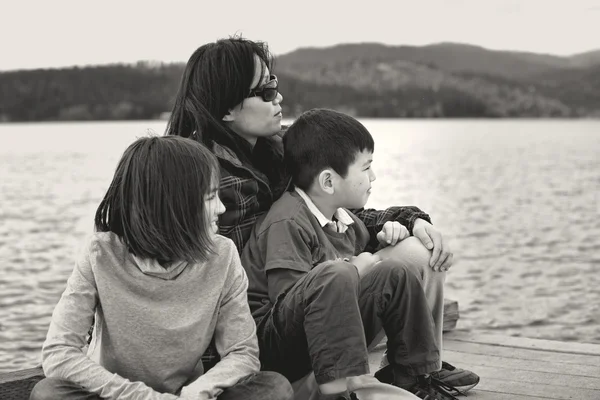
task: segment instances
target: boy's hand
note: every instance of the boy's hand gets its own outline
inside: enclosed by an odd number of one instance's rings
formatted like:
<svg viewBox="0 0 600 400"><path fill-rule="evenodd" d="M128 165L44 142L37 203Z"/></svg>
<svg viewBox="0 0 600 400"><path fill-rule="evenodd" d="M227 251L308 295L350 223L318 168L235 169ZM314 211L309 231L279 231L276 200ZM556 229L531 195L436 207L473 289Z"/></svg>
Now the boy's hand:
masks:
<svg viewBox="0 0 600 400"><path fill-rule="evenodd" d="M420 218L415 221L413 228L413 235L419 239L427 249L432 250L432 254L429 265L435 271L447 271L452 266L453 260L453 255L447 242L443 238L440 232L436 229L431 224Z"/></svg>
<svg viewBox="0 0 600 400"><path fill-rule="evenodd" d="M381 261L381 257L377 255L367 252L363 252L356 256L351 257L349 261L352 264L358 269L359 276L363 277L366 273L370 271L377 262Z"/></svg>
<svg viewBox="0 0 600 400"><path fill-rule="evenodd" d="M396 221L389 221L384 224L382 229L376 236L377 240L384 246L393 245L401 241L410 236L409 232L407 228Z"/></svg>

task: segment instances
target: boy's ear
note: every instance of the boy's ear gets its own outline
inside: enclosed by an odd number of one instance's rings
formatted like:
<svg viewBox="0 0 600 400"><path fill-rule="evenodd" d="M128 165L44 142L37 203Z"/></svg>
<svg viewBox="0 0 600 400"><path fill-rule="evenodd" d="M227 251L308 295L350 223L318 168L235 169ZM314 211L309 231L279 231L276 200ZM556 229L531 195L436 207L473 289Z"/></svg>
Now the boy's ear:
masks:
<svg viewBox="0 0 600 400"><path fill-rule="evenodd" d="M334 176L333 171L328 169L324 169L326 170L321 171L317 177L317 184L321 190L329 194L334 194Z"/></svg>

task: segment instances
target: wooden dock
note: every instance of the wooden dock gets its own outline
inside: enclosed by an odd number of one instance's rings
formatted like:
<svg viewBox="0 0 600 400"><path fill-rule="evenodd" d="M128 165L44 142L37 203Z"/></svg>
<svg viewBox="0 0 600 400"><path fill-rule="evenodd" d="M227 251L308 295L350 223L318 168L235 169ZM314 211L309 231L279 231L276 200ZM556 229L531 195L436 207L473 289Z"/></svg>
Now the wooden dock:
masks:
<svg viewBox="0 0 600 400"><path fill-rule="evenodd" d="M600 400L600 344L588 344L468 333L464 331L452 331L444 334L444 360L459 367L471 370L481 377L480 383L463 398L470 400L498 400L555 399ZM377 371L384 347L379 346L370 354L371 372Z"/></svg>
<svg viewBox="0 0 600 400"><path fill-rule="evenodd" d="M456 301L446 300L444 310L444 347L443 359L459 367L469 369L481 376L480 384L466 394L465 400L500 400L553 399L600 400L600 344L588 344L512 337L471 333L466 331L454 331L459 315ZM44 375L39 367L0 375L0 400L27 400L32 387ZM385 341L370 352L371 372L377 371L385 346Z"/></svg>

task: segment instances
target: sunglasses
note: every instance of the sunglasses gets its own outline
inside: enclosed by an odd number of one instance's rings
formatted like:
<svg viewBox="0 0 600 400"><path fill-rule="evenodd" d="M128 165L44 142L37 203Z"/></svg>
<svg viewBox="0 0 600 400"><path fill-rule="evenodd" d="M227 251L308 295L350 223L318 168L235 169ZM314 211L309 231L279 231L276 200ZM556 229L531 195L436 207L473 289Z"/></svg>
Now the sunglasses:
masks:
<svg viewBox="0 0 600 400"><path fill-rule="evenodd" d="M266 84L262 86L257 89L251 89L248 97L252 97L259 96L266 102L271 102L277 97L278 93L278 78L274 75L270 75L270 80Z"/></svg>

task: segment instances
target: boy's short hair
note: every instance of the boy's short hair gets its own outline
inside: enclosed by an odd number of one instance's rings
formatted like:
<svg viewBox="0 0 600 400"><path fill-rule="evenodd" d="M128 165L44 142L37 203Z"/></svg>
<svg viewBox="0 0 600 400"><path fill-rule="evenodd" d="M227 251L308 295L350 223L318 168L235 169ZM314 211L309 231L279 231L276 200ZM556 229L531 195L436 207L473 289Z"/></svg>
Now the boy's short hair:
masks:
<svg viewBox="0 0 600 400"><path fill-rule="evenodd" d="M211 221L207 221L204 198L211 190L211 185L218 185L219 175L218 163L210 151L203 145L193 140L175 136L145 137L138 139L126 149L117 167L111 184L96 212L95 219L96 230L102 232L113 232L120 238L133 254L139 257L156 259L164 266L175 261L205 261L213 250L209 225Z"/></svg>
<svg viewBox="0 0 600 400"><path fill-rule="evenodd" d="M349 167L355 160L359 152L366 150L374 152L374 142L372 136L362 124L351 116L330 109L312 109L303 113L287 130L284 136L284 158L286 167L291 175L293 184L299 188L306 191L310 188L318 174L324 169L329 168L333 169L336 173L345 178Z"/></svg>

